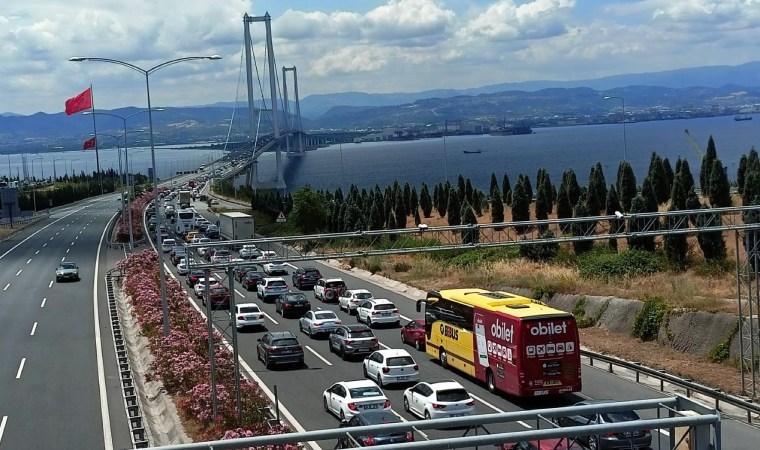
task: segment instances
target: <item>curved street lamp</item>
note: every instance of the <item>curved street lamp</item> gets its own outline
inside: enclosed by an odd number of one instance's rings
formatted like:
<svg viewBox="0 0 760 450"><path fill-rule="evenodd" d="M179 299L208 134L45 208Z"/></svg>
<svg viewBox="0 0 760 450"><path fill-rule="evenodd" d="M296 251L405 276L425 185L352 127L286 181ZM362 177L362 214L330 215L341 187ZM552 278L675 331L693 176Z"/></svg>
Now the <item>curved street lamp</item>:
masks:
<svg viewBox="0 0 760 450"><path fill-rule="evenodd" d="M623 126L624 149L623 156L625 161L627 161L627 149L626 126L626 120L625 105L625 101L623 97L617 96L605 96L604 99L606 100L613 99L617 99L621 101L622 105L622 114L623 118L622 122Z"/></svg>
<svg viewBox="0 0 760 450"><path fill-rule="evenodd" d="M161 217L159 213L157 169L155 159L155 154L153 130L151 107L149 77L151 74L165 67L173 65L181 62L197 60L220 60L222 56L216 55L208 56L195 56L179 58L161 63L148 69L144 69L131 63L119 60L107 58L89 57L71 57L68 61L77 62L88 61L109 63L123 66L139 72L145 76L147 99L147 106L149 122L149 135L153 172L152 176L153 186L155 216L157 219L156 229L157 239L157 250L159 270L159 277L162 302L163 322L163 332L164 336L169 336L169 323L166 284L164 273L163 253L161 250Z"/></svg>

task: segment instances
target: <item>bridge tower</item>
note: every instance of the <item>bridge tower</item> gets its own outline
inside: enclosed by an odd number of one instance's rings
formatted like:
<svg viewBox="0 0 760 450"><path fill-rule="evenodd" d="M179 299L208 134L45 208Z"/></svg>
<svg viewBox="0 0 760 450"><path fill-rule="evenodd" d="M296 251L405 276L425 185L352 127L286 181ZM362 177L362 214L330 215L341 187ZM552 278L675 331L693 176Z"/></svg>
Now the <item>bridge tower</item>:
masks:
<svg viewBox="0 0 760 450"><path fill-rule="evenodd" d="M263 16L254 16L244 15L244 33L246 57L246 67L250 132L251 137L256 134L255 113L255 107L253 99L253 80L251 56L252 50L250 31L250 22L264 22L266 29L266 49L269 68L271 112L274 144L276 151L276 189L283 190L287 187L284 180L284 171L280 141L281 137L278 121L277 90L276 74L271 29L271 16L267 13ZM256 159L252 158L250 174L252 188L258 186L258 177L255 169Z"/></svg>
<svg viewBox="0 0 760 450"><path fill-rule="evenodd" d="M287 153L290 154L290 140L291 134L295 139L295 144L297 153L302 155L304 151L303 132L300 110L300 100L298 91L297 76L297 72L296 65L292 67L282 67L283 77L283 89L285 116L289 124L289 132L286 138ZM290 106L288 98L287 79L287 72L293 72L295 103L295 124L290 122L292 118L290 111Z"/></svg>

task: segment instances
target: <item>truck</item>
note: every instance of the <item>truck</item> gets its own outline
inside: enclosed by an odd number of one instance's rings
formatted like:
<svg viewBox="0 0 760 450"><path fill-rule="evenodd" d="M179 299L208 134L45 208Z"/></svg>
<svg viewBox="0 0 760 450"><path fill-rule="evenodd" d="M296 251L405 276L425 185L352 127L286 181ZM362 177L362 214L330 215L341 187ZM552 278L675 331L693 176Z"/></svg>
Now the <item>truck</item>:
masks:
<svg viewBox="0 0 760 450"><path fill-rule="evenodd" d="M189 207L191 204L192 195L190 191L184 190L180 191L179 190L178 203L180 208L183 208L183 205Z"/></svg>
<svg viewBox="0 0 760 450"><path fill-rule="evenodd" d="M241 212L224 212L219 215L219 224L220 240L235 240L254 239L254 220L252 216Z"/></svg>

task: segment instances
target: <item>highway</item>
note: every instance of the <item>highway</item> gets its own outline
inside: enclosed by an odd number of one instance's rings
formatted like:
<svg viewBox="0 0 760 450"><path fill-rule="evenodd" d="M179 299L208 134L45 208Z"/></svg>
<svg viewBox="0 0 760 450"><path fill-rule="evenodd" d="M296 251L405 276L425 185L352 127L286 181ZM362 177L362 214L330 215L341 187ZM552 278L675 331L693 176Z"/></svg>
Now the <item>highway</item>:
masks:
<svg viewBox="0 0 760 450"><path fill-rule="evenodd" d="M116 212L118 204L112 195L84 201L52 211L50 216L21 231L9 240L0 244L0 387L0 449L43 448L113 448L113 441L120 448L131 445L121 396L106 395L108 388L118 393L119 384L102 283L105 271L125 254L101 248L107 225ZM55 283L55 269L62 260L78 262L81 281ZM99 327L95 325L95 306L99 311Z"/></svg>
<svg viewBox="0 0 760 450"><path fill-rule="evenodd" d="M235 302L257 302L267 315L267 330L288 330L296 334L305 349L306 368L280 368L269 370L256 357L256 341L266 330L245 331L238 333L239 351L243 361L270 390L277 390L281 404L298 421L299 427L307 430L338 427L339 420L322 410L322 391L336 381L363 379L361 359L345 361L329 351L326 338L311 339L299 330L297 319L283 319L275 311L274 305L261 302L254 291L248 293L238 285L235 289ZM401 343L399 328L374 329L382 348L406 348L419 363L422 380L456 379L468 390L476 401L476 412L482 414L569 405L586 398L628 400L660 397L664 394L644 386L627 381L605 371L587 366L583 367L583 393L552 399L532 399L518 400L504 396L491 394L483 385L459 373L444 369L424 352L418 352L412 347ZM406 320L419 317L413 300L348 272L320 262L312 262L303 264L316 266L325 277L341 277L350 289L367 288L378 298L387 298L394 302ZM723 449L746 449L746 443L760 439L760 430L730 419L723 422ZM385 387L385 393L391 401L394 413L406 421L416 421L415 417L403 410L403 387ZM356 323L356 318L340 311L335 303L325 304L314 298L313 291L304 291L315 309L328 309L336 312L344 323ZM417 440L462 436L463 430L438 430L415 436ZM534 423L515 423L488 427L488 432L521 431L538 425ZM664 430L653 434L653 449L668 449L668 432ZM215 311L214 321L220 329L227 328L229 318L227 311ZM199 201L193 206L213 222L217 220ZM221 273L216 273L217 278L229 286L229 280ZM332 448L335 442L318 442L322 448ZM640 414L645 418L656 418L656 411ZM290 278L285 277L294 292ZM200 301L193 300L200 309ZM191 290L188 297L195 298Z"/></svg>

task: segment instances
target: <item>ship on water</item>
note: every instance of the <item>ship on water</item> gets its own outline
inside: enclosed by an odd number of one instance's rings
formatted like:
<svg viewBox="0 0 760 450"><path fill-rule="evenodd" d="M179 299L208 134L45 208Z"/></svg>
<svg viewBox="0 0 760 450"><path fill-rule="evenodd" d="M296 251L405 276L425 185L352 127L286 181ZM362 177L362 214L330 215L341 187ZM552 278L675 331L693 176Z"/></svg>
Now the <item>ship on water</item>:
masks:
<svg viewBox="0 0 760 450"><path fill-rule="evenodd" d="M533 134L533 131L531 127L526 125L519 125L512 123L507 123L506 118L499 127L491 129L489 134L492 136L503 136L520 135Z"/></svg>

